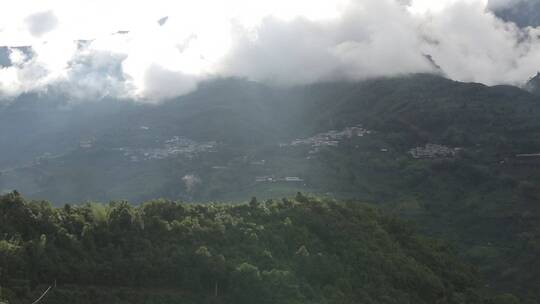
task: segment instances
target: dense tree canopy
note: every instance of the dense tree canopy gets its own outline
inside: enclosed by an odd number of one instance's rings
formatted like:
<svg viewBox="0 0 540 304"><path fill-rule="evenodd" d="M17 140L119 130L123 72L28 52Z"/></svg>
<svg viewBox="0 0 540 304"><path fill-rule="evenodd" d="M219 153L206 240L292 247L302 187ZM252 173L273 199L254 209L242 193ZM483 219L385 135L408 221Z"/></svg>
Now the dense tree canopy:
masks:
<svg viewBox="0 0 540 304"><path fill-rule="evenodd" d="M12 304L32 302L49 285L55 285L46 298L47 303L393 303L513 303L516 298L510 295L491 297L488 290L484 290L474 268L458 259L456 253L447 243L417 235L411 225L358 202L347 203L319 199L298 194L294 199L273 200L234 205L217 204L185 204L162 200L151 201L134 208L126 202L114 202L107 205L96 204L72 205L56 208L43 201L26 201L16 192L0 197L0 274L1 296Z"/></svg>

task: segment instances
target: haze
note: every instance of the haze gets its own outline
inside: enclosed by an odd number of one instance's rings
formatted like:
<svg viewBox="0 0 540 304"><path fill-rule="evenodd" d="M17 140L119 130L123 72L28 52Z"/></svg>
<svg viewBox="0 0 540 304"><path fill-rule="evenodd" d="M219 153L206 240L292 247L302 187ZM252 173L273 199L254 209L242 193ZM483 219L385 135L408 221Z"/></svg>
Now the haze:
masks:
<svg viewBox="0 0 540 304"><path fill-rule="evenodd" d="M219 76L237 76L277 85L304 84L335 79L361 80L366 78L423 72L438 73L456 80L480 82L486 84L506 84L521 85L535 74L540 63L540 44L536 28L521 28L496 18L489 8L511 5L512 1L493 1L490 6L482 0L414 1L374 0L352 1L302 1L235 1L226 3L206 0L195 3L184 1L155 1L142 3L99 1L88 3L80 1L21 1L0 13L0 46L8 47L9 65L4 65L0 72L0 90L6 100L25 92L46 90L51 87L60 87L74 98L83 99L108 97L133 98L141 101L154 102L187 93L195 89L199 81ZM32 51L24 52L14 46L26 46Z"/></svg>

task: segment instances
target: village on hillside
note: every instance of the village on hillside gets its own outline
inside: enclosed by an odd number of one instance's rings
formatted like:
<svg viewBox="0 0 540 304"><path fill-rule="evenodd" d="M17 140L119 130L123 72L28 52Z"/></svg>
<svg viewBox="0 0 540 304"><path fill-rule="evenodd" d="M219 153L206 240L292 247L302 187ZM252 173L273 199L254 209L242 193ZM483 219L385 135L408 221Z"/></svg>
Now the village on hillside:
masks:
<svg viewBox="0 0 540 304"><path fill-rule="evenodd" d="M462 149L449 147L442 145L429 143L422 147L416 147L408 151L411 156L416 159L422 159L445 158L451 158L455 157L457 153Z"/></svg>
<svg viewBox="0 0 540 304"><path fill-rule="evenodd" d="M190 158L194 158L197 154L207 152L216 152L217 143L215 141L203 142L197 142L188 138L179 136L175 136L165 141L162 147L158 148L129 148L125 147L119 148L115 148L114 150L122 152L125 157L134 162L165 159L169 157L181 155Z"/></svg>
<svg viewBox="0 0 540 304"><path fill-rule="evenodd" d="M372 131L365 129L360 125L356 125L358 126L348 127L340 131L335 130L331 130L326 132L317 134L313 136L306 138L296 139L289 143L284 143L280 144L280 147L288 147L309 146L313 149L309 152L311 154L319 152L319 148L324 147L337 147L341 141L355 137L362 137L368 135L372 133Z"/></svg>

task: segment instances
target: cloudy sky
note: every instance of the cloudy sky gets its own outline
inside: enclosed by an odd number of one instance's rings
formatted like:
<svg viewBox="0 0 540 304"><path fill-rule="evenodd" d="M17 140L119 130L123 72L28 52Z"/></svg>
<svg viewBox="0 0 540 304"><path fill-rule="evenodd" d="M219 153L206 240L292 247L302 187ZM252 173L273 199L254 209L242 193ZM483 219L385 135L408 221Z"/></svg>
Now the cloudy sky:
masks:
<svg viewBox="0 0 540 304"><path fill-rule="evenodd" d="M18 0L4 6L0 13L0 63L0 93L5 99L26 92L59 88L75 98L125 97L152 102L187 93L197 87L198 81L221 76L237 76L276 85L300 84L340 79L354 80L421 72L437 72L456 80L481 82L487 84L522 84L540 69L540 29L530 28L521 29L497 19L488 9L487 0L230 0L202 0L194 1L172 0L134 1L122 0ZM519 0L491 0L490 7L508 6Z"/></svg>

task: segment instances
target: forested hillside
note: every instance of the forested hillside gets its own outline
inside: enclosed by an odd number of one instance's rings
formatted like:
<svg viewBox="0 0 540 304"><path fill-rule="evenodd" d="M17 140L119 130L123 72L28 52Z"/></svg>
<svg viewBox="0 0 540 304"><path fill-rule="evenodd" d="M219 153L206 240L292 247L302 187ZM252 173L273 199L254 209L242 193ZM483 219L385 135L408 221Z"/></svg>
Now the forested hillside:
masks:
<svg viewBox="0 0 540 304"><path fill-rule="evenodd" d="M16 189L33 199L48 199L55 204L126 199L136 204L157 198L188 201L238 201L255 195L261 199L290 196L299 191L340 199L351 199L377 205L392 214L416 221L421 232L454 242L460 256L478 266L482 277L494 288L526 297L539 298L540 274L529 269L539 269L540 217L540 102L538 97L516 87L506 86L489 87L479 84L457 82L431 75L415 75L405 77L278 88L238 79L223 79L203 84L196 92L158 105L138 105L116 101L114 110L105 115L104 103L73 105L63 103L40 116L32 102L9 105L0 115L10 118L0 123L12 128L25 121L26 132L0 134L8 152L21 150L21 146L35 147L41 154L49 141L67 144L55 146L57 155L43 156L24 166L3 170L0 175L0 189L8 190ZM45 123L57 122L56 131L38 136L33 135Z"/></svg>
<svg viewBox="0 0 540 304"><path fill-rule="evenodd" d="M530 304L540 304L540 0L357 0L51 1L10 1L0 9L0 304Z"/></svg>
<svg viewBox="0 0 540 304"><path fill-rule="evenodd" d="M12 131L0 133L0 142L5 149L0 161L0 191L20 190L31 198L46 199L59 203L95 200L127 199L136 203L157 197L188 200L236 200L251 196L268 197L287 195L302 191L381 201L377 188L388 194L384 185L395 181L394 177L406 173L390 164L391 159L401 164L416 164L407 151L431 143L462 149L463 153L492 166L506 159L513 160L517 154L530 154L540 152L540 105L538 97L518 88L508 86L488 87L483 85L457 82L431 75L414 75L403 77L349 83L345 82L278 88L239 79L221 79L202 84L194 93L157 105L142 105L119 101L101 101L93 103L74 104L51 97L27 101L21 100L0 111L0 128ZM311 139L331 131L339 132L358 126L373 132L367 137L348 136L336 140L330 137L298 145L292 144L299 139ZM255 178L264 176L279 178L298 177L306 183L284 183L279 186L257 183ZM198 182L196 187L187 187L182 179L193 175ZM381 179L375 186L372 182L378 175Z"/></svg>
<svg viewBox="0 0 540 304"><path fill-rule="evenodd" d="M259 201L253 198L249 204L230 205L224 204L190 205L161 200L147 202L136 208L125 202L115 202L107 205L93 204L55 208L43 201L26 201L16 192L0 197L0 267L1 297L11 304L28 303L37 298L49 286L53 286L45 296L43 303L319 303L518 303L517 297L507 294L498 294L485 286L473 267L461 261L454 250L447 243L418 235L411 225L358 202L339 202L308 197L298 193L294 199Z"/></svg>

